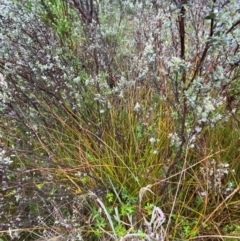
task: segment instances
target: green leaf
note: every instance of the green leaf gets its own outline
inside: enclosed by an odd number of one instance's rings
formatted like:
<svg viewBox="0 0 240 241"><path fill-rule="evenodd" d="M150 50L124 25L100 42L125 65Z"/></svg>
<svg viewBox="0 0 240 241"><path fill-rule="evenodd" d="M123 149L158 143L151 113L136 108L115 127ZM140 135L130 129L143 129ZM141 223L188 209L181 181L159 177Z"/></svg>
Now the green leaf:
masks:
<svg viewBox="0 0 240 241"><path fill-rule="evenodd" d="M106 196L106 197L109 203L110 201L110 203L113 202L114 196L114 194L110 192L108 192Z"/></svg>
<svg viewBox="0 0 240 241"><path fill-rule="evenodd" d="M121 224L120 224L116 226L115 230L119 237L120 237L124 236L127 232L126 228Z"/></svg>
<svg viewBox="0 0 240 241"><path fill-rule="evenodd" d="M212 12L207 16L204 18L207 20L214 20L216 18L216 14Z"/></svg>
<svg viewBox="0 0 240 241"><path fill-rule="evenodd" d="M44 185L44 183L41 183L36 185L38 189L42 189L42 188Z"/></svg>

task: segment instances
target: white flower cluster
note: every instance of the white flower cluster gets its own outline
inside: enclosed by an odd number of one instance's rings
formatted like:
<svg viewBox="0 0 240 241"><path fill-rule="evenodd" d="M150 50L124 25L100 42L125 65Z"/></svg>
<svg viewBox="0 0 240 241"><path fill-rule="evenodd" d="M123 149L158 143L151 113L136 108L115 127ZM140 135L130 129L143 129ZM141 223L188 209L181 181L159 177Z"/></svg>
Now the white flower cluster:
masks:
<svg viewBox="0 0 240 241"><path fill-rule="evenodd" d="M226 176L230 174L235 172L235 170L231 170L230 167L229 163L217 163L215 159L213 159L210 163L210 165L205 167L201 167L200 170L200 171L203 176L204 180L206 180L207 184L208 184L208 188L213 189L215 190L216 194L221 194L226 195L230 193L233 189L233 183L231 182L224 184L224 180Z"/></svg>
<svg viewBox="0 0 240 241"><path fill-rule="evenodd" d="M154 38L151 36L145 46L143 53L143 55L146 59L148 64L150 64L155 61L156 55L153 45L154 43Z"/></svg>
<svg viewBox="0 0 240 241"><path fill-rule="evenodd" d="M1 100L0 105L0 109L1 111L5 109L5 104L7 101L9 97L7 95L7 90L8 86L6 81L5 81L4 77L0 72L0 98Z"/></svg>
<svg viewBox="0 0 240 241"><path fill-rule="evenodd" d="M149 140L149 141L153 147L154 148L152 152L154 154L158 154L160 150L159 149L157 143L161 142L159 141L161 140L157 138L157 139L153 137L152 136Z"/></svg>
<svg viewBox="0 0 240 241"><path fill-rule="evenodd" d="M10 156L7 156L5 151L3 150L1 150L0 153L0 175L2 176L2 180L0 184L3 191L7 189L8 188L8 184L6 180L7 180L7 175L8 165L9 167L12 163L13 162Z"/></svg>
<svg viewBox="0 0 240 241"><path fill-rule="evenodd" d="M198 117L198 123L205 123L208 121L209 117L211 117L210 120L211 122L215 122L219 121L222 117L218 112L215 116L211 114L215 114L214 112L216 109L221 103L222 102L215 102L217 101L209 96L207 96L203 99L202 104L203 105L197 105L196 109L196 113ZM213 118L214 116L214 120Z"/></svg>
<svg viewBox="0 0 240 241"><path fill-rule="evenodd" d="M172 146L176 148L178 148L181 144L181 140L178 134L176 132L174 133L170 133L169 136L171 144L171 146Z"/></svg>
<svg viewBox="0 0 240 241"><path fill-rule="evenodd" d="M224 116L219 111L219 107L224 104L223 103L223 96L219 95L220 96L212 96L211 93L212 89L218 89L219 87L217 83L204 83L202 78L200 77L195 79L194 83L185 91L185 95L187 100L187 104L191 115L194 115L194 119L198 125L200 125L204 123L207 124L213 125L224 118Z"/></svg>
<svg viewBox="0 0 240 241"><path fill-rule="evenodd" d="M13 161L12 161L10 157L5 155L7 153L3 150L1 151L0 152L0 165L8 165L12 164Z"/></svg>
<svg viewBox="0 0 240 241"><path fill-rule="evenodd" d="M141 110L141 106L139 102L137 102L134 107L134 111L137 112L139 112Z"/></svg>

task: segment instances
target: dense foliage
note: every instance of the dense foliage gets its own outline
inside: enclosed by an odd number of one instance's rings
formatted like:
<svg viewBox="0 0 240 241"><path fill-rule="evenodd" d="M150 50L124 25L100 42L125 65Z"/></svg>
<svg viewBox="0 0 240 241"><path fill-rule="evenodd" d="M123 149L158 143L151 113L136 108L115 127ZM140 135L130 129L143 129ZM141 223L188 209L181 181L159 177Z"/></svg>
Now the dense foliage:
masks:
<svg viewBox="0 0 240 241"><path fill-rule="evenodd" d="M154 0L150 1L112 0L3 0L0 4L0 148L0 240L198 240L236 240L240 238L240 169L239 165L240 149L240 115L239 111L240 101L240 6L240 0Z"/></svg>

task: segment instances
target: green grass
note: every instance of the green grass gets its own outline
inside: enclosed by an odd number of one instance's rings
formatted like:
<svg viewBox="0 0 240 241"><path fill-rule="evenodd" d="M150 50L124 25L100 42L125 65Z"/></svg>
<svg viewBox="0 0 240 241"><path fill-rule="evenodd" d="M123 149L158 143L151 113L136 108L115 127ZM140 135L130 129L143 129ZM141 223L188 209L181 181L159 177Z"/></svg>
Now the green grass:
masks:
<svg viewBox="0 0 240 241"><path fill-rule="evenodd" d="M66 122L59 114L62 110L48 112L56 122L50 129L42 125L33 143L35 153L47 152L51 157L51 163L39 162L35 169L39 172L40 176L51 175L52 179L48 182L35 179L33 187L43 190L50 188L49 193L54 195L59 186L67 190L81 205L86 214L85 219L89 221L80 227L83 236L89 240L113 240L125 235L149 235L144 224L144 220L150 220L153 206L160 207L166 216L166 222L153 231L161 230L165 240L194 240L201 236L207 237L212 235L213 240L223 240L224 236L237 236L239 231L239 167L238 162L240 153L238 148L239 138L238 125L232 120L219 124L212 128L208 127L203 130L196 142L194 148L187 147L177 164L179 172L165 179L166 170L173 160L174 156L170 148L169 134L177 127L169 112L168 107L164 102L159 102L149 115L149 106L153 104L152 94L145 101L140 102L142 109L138 112L134 111L135 104L131 98L127 101L122 100L106 112L101 120L101 135L81 126L82 121L80 116L75 116L73 121ZM55 206L62 216L69 215L71 208ZM42 207L38 204L31 206L32 212L39 212ZM27 168L32 165L29 161L22 159L20 155L16 160L21 160ZM69 235L76 232L74 231L58 230L59 234ZM219 180L215 176L222 170L226 172ZM38 227L45 229L53 221L49 220L45 225ZM166 190L161 189L164 180L168 184ZM6 193L4 198L8 199L15 193ZM144 95L144 87L137 95ZM150 143L152 137L159 141ZM221 167L222 163L228 164L227 168ZM65 206L71 205L72 201L68 200ZM50 230L55 230L58 226L51 226ZM51 212L52 220L57 219ZM93 190L93 194L89 194L88 190ZM128 95L137 94L130 91ZM34 188L28 192L34 192ZM98 213L99 208L103 211ZM68 116L70 121L72 116ZM226 191L228 187L232 188ZM235 172L231 172L234 168Z"/></svg>

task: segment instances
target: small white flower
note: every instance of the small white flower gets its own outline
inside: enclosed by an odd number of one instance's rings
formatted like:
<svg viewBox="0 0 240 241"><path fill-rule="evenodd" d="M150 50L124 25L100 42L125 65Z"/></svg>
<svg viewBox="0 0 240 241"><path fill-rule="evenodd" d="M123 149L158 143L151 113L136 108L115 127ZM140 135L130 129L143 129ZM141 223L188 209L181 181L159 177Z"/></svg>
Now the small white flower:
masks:
<svg viewBox="0 0 240 241"><path fill-rule="evenodd" d="M226 169L222 171L226 174L230 173L229 172L229 171L230 170Z"/></svg>
<svg viewBox="0 0 240 241"><path fill-rule="evenodd" d="M202 128L198 126L197 127L196 125L195 130L197 133L201 132Z"/></svg>
<svg viewBox="0 0 240 241"><path fill-rule="evenodd" d="M206 191L203 191L199 193L202 197L205 197L207 195Z"/></svg>
<svg viewBox="0 0 240 241"><path fill-rule="evenodd" d="M154 138L152 136L149 141L150 141L151 144L153 144L158 141Z"/></svg>
<svg viewBox="0 0 240 241"><path fill-rule="evenodd" d="M224 166L226 168L230 167L229 166L229 163L224 163L223 167Z"/></svg>
<svg viewBox="0 0 240 241"><path fill-rule="evenodd" d="M139 112L141 108L141 106L138 102L135 104L134 111Z"/></svg>
<svg viewBox="0 0 240 241"><path fill-rule="evenodd" d="M195 147L195 144L192 144L188 147L193 148Z"/></svg>
<svg viewBox="0 0 240 241"><path fill-rule="evenodd" d="M216 164L216 160L214 158L211 162L211 164L215 165Z"/></svg>
<svg viewBox="0 0 240 241"><path fill-rule="evenodd" d="M79 76L73 79L74 84L75 83L79 83L81 80Z"/></svg>

